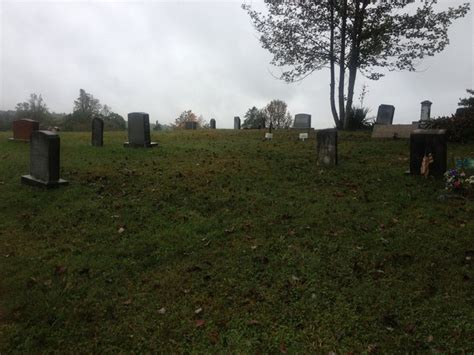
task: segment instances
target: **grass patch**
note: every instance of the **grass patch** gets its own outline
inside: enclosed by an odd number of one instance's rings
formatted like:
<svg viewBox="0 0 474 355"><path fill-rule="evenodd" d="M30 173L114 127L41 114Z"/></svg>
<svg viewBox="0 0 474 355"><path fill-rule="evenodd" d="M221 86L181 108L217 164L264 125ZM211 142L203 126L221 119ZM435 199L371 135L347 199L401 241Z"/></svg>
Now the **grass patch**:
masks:
<svg viewBox="0 0 474 355"><path fill-rule="evenodd" d="M161 143L157 149L124 149L121 144L127 139L124 132L106 133L104 148L90 147L88 133L61 133L61 177L70 181L69 186L50 191L20 185L20 175L28 173L29 145L8 142L9 132L0 135L0 352L65 352L69 353L128 352L234 352L241 353L309 352L426 351L474 351L472 264L465 256L474 250L473 203L457 200L437 201L444 181L403 175L408 166L409 144L406 140L371 141L367 133L341 133L339 142L340 166L335 168L316 167L314 135L308 142L297 142L295 132L275 132L274 141L262 141L262 131L211 131L154 133L152 139ZM449 144L448 156L474 156L474 146Z"/></svg>

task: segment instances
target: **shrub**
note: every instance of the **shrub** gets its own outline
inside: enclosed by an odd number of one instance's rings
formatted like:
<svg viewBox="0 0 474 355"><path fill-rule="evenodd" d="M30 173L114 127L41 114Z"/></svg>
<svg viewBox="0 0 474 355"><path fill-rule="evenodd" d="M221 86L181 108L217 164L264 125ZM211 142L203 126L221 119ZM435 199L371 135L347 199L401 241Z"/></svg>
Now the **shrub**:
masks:
<svg viewBox="0 0 474 355"><path fill-rule="evenodd" d="M453 115L450 117L441 117L428 122L426 128L441 129L447 129L447 137L448 141L455 142L459 142L466 143L470 141L474 141L474 110L466 110L461 112L457 115Z"/></svg>
<svg viewBox="0 0 474 355"><path fill-rule="evenodd" d="M374 124L373 119L367 117L367 113L368 114L370 110L368 108L364 107L353 107L348 118L349 119L348 128L349 130L368 129L370 129L373 125Z"/></svg>

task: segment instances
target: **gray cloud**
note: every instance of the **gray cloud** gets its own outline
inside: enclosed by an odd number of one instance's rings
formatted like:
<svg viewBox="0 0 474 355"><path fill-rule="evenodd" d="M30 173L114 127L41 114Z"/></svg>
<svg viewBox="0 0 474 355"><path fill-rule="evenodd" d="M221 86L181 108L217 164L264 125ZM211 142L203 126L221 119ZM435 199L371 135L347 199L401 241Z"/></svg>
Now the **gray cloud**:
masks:
<svg viewBox="0 0 474 355"><path fill-rule="evenodd" d="M317 72L301 83L287 84L274 78L270 73L278 74L280 70L269 65L271 55L260 47L257 36L239 2L196 1L174 2L98 1L26 2L0 1L0 109L13 109L17 102L26 100L32 92L41 93L51 110L58 112L71 112L74 99L78 96L79 88L83 88L125 117L130 111L147 111L151 120L169 124L183 110L190 109L208 119L216 118L219 128L232 127L233 115L243 116L250 106L261 107L274 98L286 100L292 113L307 112L313 114L313 126L319 128L333 126L328 99L329 75L326 71ZM432 115L442 115L454 112L458 98L465 95L465 89L474 87L473 76L473 63L472 12L467 17L456 22L450 32L451 44L442 54L423 60L418 73L390 73L378 82L369 81L359 77L357 89L365 82L369 85L365 105L371 107L374 116L380 103L387 103L396 105L395 122L409 122L419 118L420 102L426 99L433 101ZM444 7L461 3L453 0L439 5Z"/></svg>

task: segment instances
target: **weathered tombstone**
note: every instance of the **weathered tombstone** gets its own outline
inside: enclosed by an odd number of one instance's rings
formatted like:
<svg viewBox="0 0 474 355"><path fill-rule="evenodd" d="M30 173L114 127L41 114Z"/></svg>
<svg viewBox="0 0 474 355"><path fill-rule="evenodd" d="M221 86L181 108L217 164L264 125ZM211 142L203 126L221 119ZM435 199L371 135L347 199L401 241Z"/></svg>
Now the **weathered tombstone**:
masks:
<svg viewBox="0 0 474 355"><path fill-rule="evenodd" d="M239 130L240 130L241 125L241 121L239 116L235 116L234 119L234 129Z"/></svg>
<svg viewBox="0 0 474 355"><path fill-rule="evenodd" d="M128 113L128 137L129 141L124 143L124 147L144 147L148 148L156 146L159 143L151 142L150 136L150 132L149 115L146 113L140 112Z"/></svg>
<svg viewBox="0 0 474 355"><path fill-rule="evenodd" d="M446 130L438 129L417 129L412 132L410 136L410 173L416 175L420 175L423 158L431 154L433 161L429 166L429 175L441 176L445 173L447 166L447 147Z"/></svg>
<svg viewBox="0 0 474 355"><path fill-rule="evenodd" d="M265 140L272 140L273 138L273 133L267 133L269 132L265 133Z"/></svg>
<svg viewBox="0 0 474 355"><path fill-rule="evenodd" d="M21 183L34 186L51 187L57 187L68 183L66 180L60 179L60 138L58 134L50 131L36 131L31 134L30 151L30 174L21 177Z"/></svg>
<svg viewBox="0 0 474 355"><path fill-rule="evenodd" d="M13 137L9 140L16 141L30 141L30 138L33 132L39 130L39 122L34 120L28 119L21 119L12 122Z"/></svg>
<svg viewBox="0 0 474 355"><path fill-rule="evenodd" d="M338 161L337 154L337 129L326 129L322 130L318 130L316 134L317 144L317 161L318 165L337 165Z"/></svg>
<svg viewBox="0 0 474 355"><path fill-rule="evenodd" d="M197 122L193 121L186 121L185 124L185 129L188 130L196 130L197 128Z"/></svg>
<svg viewBox="0 0 474 355"><path fill-rule="evenodd" d="M300 133L299 136L299 140L304 141L307 139L308 139L308 133Z"/></svg>
<svg viewBox="0 0 474 355"><path fill-rule="evenodd" d="M383 104L379 106L376 121L377 124L391 125L393 121L394 114L395 108L393 105L389 105Z"/></svg>
<svg viewBox="0 0 474 355"><path fill-rule="evenodd" d="M301 113L295 115L293 127L295 129L310 129L311 127L311 115L309 114Z"/></svg>
<svg viewBox="0 0 474 355"><path fill-rule="evenodd" d="M102 119L95 117L92 120L92 129L91 142L92 146L95 146L99 147L103 146L103 140L104 122Z"/></svg>
<svg viewBox="0 0 474 355"><path fill-rule="evenodd" d="M210 121L210 129L216 129L216 120L212 118Z"/></svg>
<svg viewBox="0 0 474 355"><path fill-rule="evenodd" d="M420 121L426 121L431 119L431 114L430 116L432 102L426 100L422 102L421 103L421 108Z"/></svg>

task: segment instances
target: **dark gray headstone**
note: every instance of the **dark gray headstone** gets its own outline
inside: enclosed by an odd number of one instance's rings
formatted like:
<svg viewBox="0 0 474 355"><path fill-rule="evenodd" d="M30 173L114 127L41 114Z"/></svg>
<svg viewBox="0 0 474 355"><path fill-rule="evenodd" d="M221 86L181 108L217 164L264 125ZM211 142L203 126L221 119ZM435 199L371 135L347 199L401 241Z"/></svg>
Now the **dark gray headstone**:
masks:
<svg viewBox="0 0 474 355"><path fill-rule="evenodd" d="M318 165L337 165L338 161L337 154L337 129L326 129L322 130L318 130L316 134L317 144L317 161Z"/></svg>
<svg viewBox="0 0 474 355"><path fill-rule="evenodd" d="M241 124L241 122L240 117L236 116L234 118L234 129L240 130Z"/></svg>
<svg viewBox="0 0 474 355"><path fill-rule="evenodd" d="M185 129L188 130L196 130L197 128L197 122L193 121L186 121L185 124Z"/></svg>
<svg viewBox="0 0 474 355"><path fill-rule="evenodd" d="M150 132L149 115L143 112L128 113L128 137L129 141L124 143L124 147L145 147L149 148L157 145L157 142L151 142L150 136Z"/></svg>
<svg viewBox="0 0 474 355"><path fill-rule="evenodd" d="M430 116L432 102L426 100L422 102L421 103L421 108L420 121L426 121L431 119L431 114Z"/></svg>
<svg viewBox="0 0 474 355"><path fill-rule="evenodd" d="M96 146L100 147L103 146L103 141L104 121L101 119L96 117L92 119L92 129L91 142L92 146Z"/></svg>
<svg viewBox="0 0 474 355"><path fill-rule="evenodd" d="M210 129L216 129L216 121L215 119L211 119L210 122Z"/></svg>
<svg viewBox="0 0 474 355"><path fill-rule="evenodd" d="M30 147L30 175L25 175L21 177L21 182L28 185L50 187L56 187L62 184L67 184L67 181L60 179L60 137L56 133L48 131L34 131L31 136Z"/></svg>
<svg viewBox="0 0 474 355"><path fill-rule="evenodd" d="M293 128L298 129L307 129L311 128L311 116L310 114L300 113L301 114L296 114L294 120Z"/></svg>
<svg viewBox="0 0 474 355"><path fill-rule="evenodd" d="M445 172L447 168L447 145L446 130L438 129L417 129L412 132L410 136L410 173L416 175L420 175L421 166L423 158L426 155L431 154L433 158L433 163L429 165L429 169L430 175L438 176L442 176Z"/></svg>
<svg viewBox="0 0 474 355"><path fill-rule="evenodd" d="M389 105L383 104L379 106L376 121L377 124L384 124L391 125L393 122L393 120L395 108L393 105Z"/></svg>

